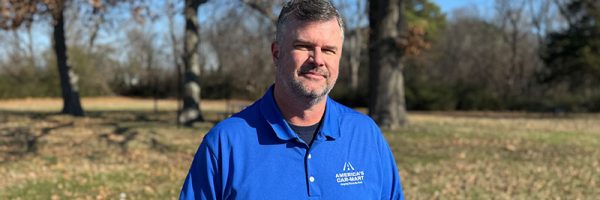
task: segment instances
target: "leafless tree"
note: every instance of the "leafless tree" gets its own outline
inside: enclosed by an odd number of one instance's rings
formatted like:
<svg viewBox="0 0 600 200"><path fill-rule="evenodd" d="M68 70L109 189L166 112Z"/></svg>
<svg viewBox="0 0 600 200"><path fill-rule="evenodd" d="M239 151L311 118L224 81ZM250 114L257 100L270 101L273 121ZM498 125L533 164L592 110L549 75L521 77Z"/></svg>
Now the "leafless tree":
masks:
<svg viewBox="0 0 600 200"><path fill-rule="evenodd" d="M359 0L353 1L342 1L338 7L344 17L345 22L344 25L345 32L344 57L350 70L347 70L349 86L352 92L357 92L359 85L359 70L363 55L367 47L368 27L364 26L368 16L366 11L367 1Z"/></svg>
<svg viewBox="0 0 600 200"><path fill-rule="evenodd" d="M503 99L507 101L511 99L516 95L518 96L526 94L533 81L535 71L542 67L542 63L539 57L540 53L540 46L543 45L544 37L548 33L559 26L560 17L557 13L556 5L548 0L520 0L510 1L496 0L495 4L497 23L501 29L504 44L504 48L508 54L503 81L506 85L503 88Z"/></svg>
<svg viewBox="0 0 600 200"><path fill-rule="evenodd" d="M178 11L176 7L176 2L169 0L165 2L166 6L166 15L168 23L169 37L171 49L173 64L176 69L177 89L178 111L182 109L182 102L183 104L182 95L183 91L182 82L182 70L183 66L181 58L183 58L178 44L180 43L178 39L176 34L175 23L175 17L178 13L183 11ZM179 119L177 119L177 123L179 126Z"/></svg>
<svg viewBox="0 0 600 200"><path fill-rule="evenodd" d="M277 16L273 11L275 7L280 6L282 5L283 1L279 0L274 0L276 1L270 0L239 0L254 10L258 12L263 16L270 20L274 26L277 22ZM273 29L274 31L274 27L273 25Z"/></svg>
<svg viewBox="0 0 600 200"><path fill-rule="evenodd" d="M517 81L522 80L525 72L525 64L523 59L519 56L522 52L519 46L527 35L526 28L527 28L525 10L527 2L524 0L512 1L496 0L496 11L498 15L501 29L502 29L504 42L507 44L509 55L509 63L507 69L504 73L504 82L506 85L504 92L504 99L508 99L514 94L518 87Z"/></svg>
<svg viewBox="0 0 600 200"><path fill-rule="evenodd" d="M215 73L219 74L223 80L228 80L225 85L231 89L230 94L224 95L228 98L258 98L266 88L273 83L273 68L272 60L269 53L270 45L274 36L274 25L271 20L253 8L237 2L230 5L223 12L225 17L214 19L220 23L212 24L209 28L207 35L212 48L216 54L219 61L219 67Z"/></svg>

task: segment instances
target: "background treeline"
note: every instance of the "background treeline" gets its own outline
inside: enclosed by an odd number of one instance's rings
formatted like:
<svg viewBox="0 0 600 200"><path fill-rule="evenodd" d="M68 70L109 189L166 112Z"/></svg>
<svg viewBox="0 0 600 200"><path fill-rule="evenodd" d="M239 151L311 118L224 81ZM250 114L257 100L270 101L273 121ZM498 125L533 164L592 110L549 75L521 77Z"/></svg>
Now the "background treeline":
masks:
<svg viewBox="0 0 600 200"><path fill-rule="evenodd" d="M403 57L407 109L412 110L517 110L562 112L571 111L577 112L600 111L600 2L593 0L498 0L483 7L467 7L442 14L439 7L429 0L406 0L404 16L411 31L421 37L425 50ZM177 51L183 44L183 1L149 1L133 6L117 7L101 16L101 25L91 8L86 8L86 1L73 1L77 6L66 7L65 16L69 63L77 74L80 96L121 95L143 97L174 98L181 92L176 64L180 58ZM269 52L274 30L273 14L264 10L278 10L279 2L261 1L251 4L245 1L209 1L199 6L200 44L197 50L200 54L202 98L232 98L257 99L273 81L274 68ZM52 51L48 21L42 19L17 29L0 31L0 98L47 97L62 96L55 58ZM332 94L333 98L348 105L366 107L368 103L368 1L338 0L334 1L344 15L346 22L346 39L338 83Z"/></svg>

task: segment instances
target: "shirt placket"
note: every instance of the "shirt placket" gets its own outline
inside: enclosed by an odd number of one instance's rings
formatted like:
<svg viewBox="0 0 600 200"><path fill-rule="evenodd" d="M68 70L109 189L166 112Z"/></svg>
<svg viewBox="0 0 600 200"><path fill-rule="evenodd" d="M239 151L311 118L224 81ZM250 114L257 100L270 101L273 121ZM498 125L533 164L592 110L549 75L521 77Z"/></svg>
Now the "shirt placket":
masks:
<svg viewBox="0 0 600 200"><path fill-rule="evenodd" d="M307 149L305 157L306 177L307 184L308 190L308 196L312 199L318 199L321 195L319 184L320 181L316 175L317 174L317 170L315 166L317 166L315 159L315 156L319 156L314 154L314 149L322 142L320 134L317 134L315 139L312 144L310 148Z"/></svg>

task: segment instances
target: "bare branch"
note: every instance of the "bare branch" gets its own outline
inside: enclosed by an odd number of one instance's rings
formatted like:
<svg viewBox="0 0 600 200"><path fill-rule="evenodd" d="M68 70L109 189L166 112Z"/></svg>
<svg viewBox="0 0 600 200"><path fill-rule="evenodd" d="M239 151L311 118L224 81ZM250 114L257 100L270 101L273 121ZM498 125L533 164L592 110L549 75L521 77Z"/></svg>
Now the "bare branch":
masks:
<svg viewBox="0 0 600 200"><path fill-rule="evenodd" d="M275 3L271 1L257 0L241 0L241 2L242 2L254 10L258 12L262 15L266 17L271 21L273 25L276 25L278 19L273 12L272 8Z"/></svg>

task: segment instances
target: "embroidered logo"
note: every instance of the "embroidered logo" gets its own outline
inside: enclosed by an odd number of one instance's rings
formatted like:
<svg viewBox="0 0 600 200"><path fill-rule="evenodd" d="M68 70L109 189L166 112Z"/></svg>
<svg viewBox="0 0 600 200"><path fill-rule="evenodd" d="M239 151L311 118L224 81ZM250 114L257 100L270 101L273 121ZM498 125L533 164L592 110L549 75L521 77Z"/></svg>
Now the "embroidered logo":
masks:
<svg viewBox="0 0 600 200"><path fill-rule="evenodd" d="M364 171L356 170L353 165L349 162L344 162L343 168L341 173L337 173L336 176L336 180L340 185L341 186L346 186L351 185L362 184L364 179L365 174Z"/></svg>

